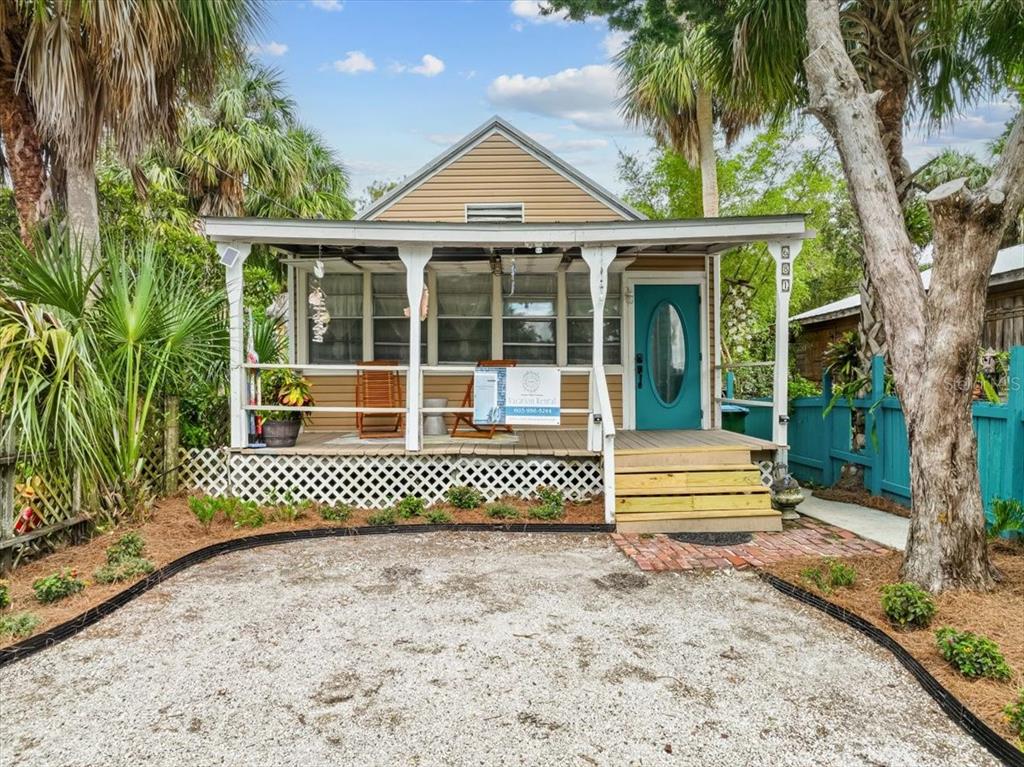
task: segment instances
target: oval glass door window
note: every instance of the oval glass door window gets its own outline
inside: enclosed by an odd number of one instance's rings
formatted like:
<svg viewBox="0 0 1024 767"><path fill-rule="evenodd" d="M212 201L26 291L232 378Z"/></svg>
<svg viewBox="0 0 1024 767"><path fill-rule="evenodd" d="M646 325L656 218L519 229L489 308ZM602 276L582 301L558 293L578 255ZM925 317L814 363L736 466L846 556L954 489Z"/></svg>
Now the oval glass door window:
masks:
<svg viewBox="0 0 1024 767"><path fill-rule="evenodd" d="M680 397L685 369L685 336L682 320L676 307L668 302L662 302L654 311L651 321L648 342L648 355L650 375L656 396L664 405L672 405Z"/></svg>

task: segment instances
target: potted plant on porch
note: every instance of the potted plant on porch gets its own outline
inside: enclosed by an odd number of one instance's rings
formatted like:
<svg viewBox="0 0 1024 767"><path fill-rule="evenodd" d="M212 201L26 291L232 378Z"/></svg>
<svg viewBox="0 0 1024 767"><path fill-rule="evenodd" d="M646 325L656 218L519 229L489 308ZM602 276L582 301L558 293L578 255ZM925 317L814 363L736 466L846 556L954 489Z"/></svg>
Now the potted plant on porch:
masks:
<svg viewBox="0 0 1024 767"><path fill-rule="evenodd" d="M310 382L298 372L288 369L265 370L262 376L262 384L272 401L280 405L295 407L309 406L314 404ZM267 447L290 447L295 445L304 416L301 411L264 411L263 416L263 440Z"/></svg>

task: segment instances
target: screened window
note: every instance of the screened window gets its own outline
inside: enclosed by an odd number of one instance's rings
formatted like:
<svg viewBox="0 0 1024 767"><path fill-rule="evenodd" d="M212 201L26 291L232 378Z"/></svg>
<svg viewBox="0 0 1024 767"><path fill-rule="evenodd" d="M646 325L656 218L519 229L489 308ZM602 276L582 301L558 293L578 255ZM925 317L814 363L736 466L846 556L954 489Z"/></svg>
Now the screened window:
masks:
<svg viewBox="0 0 1024 767"><path fill-rule="evenodd" d="M593 308L590 295L589 272L577 273L566 274L567 312L567 360L570 365L588 364L592 363L593 321ZM604 361L607 366L621 364L621 273L609 273L606 299L604 309Z"/></svg>
<svg viewBox="0 0 1024 767"><path fill-rule="evenodd" d="M363 278L361 274L327 274L321 281L331 319L322 342L314 342L312 335L312 320L308 322L309 358L311 363L351 363L362 359L363 318Z"/></svg>
<svg viewBox="0 0 1024 767"><path fill-rule="evenodd" d="M557 283L555 274L520 274L515 278L514 295L511 275L502 275L504 358L517 360L525 363L556 364L556 333Z"/></svg>
<svg viewBox="0 0 1024 767"><path fill-rule="evenodd" d="M406 289L406 277L404 273L375 273L371 277L373 304L373 338L374 360L397 360L402 363L407 363L409 359L409 320L404 314L404 310L408 303ZM426 328L421 324L421 360L426 360ZM419 312L419 306L415 306L413 310Z"/></svg>
<svg viewBox="0 0 1024 767"><path fill-rule="evenodd" d="M492 278L490 274L457 274L437 273L437 313L438 363L473 363L491 358Z"/></svg>

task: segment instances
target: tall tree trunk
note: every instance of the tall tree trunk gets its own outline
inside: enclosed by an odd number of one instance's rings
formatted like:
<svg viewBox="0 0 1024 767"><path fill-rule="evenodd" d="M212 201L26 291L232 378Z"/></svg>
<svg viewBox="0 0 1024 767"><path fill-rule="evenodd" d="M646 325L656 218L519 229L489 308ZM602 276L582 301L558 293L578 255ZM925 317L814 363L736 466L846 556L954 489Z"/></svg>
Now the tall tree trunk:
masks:
<svg viewBox="0 0 1024 767"><path fill-rule="evenodd" d="M714 144L714 121L711 92L699 85L696 90L696 113L699 147L699 159L701 175L703 216L716 218L719 214L719 193L717 175L717 160Z"/></svg>
<svg viewBox="0 0 1024 767"><path fill-rule="evenodd" d="M874 356L887 356L887 351L884 327L881 311L881 306L867 270L866 269L859 286L860 300L860 312L858 332L859 340L858 354L861 371L866 376L870 375L871 361Z"/></svg>
<svg viewBox="0 0 1024 767"><path fill-rule="evenodd" d="M93 270L97 262L97 252L99 245L99 226L98 199L94 169L70 164L66 168L67 178L67 216L72 239L82 248L83 258L83 268L88 272Z"/></svg>
<svg viewBox="0 0 1024 767"><path fill-rule="evenodd" d="M34 108L24 89L15 90L15 66L0 62L0 131L3 137L4 149L13 186L15 204L18 214L21 240L31 247L31 234L34 227L45 212L47 183L42 144L36 131Z"/></svg>
<svg viewBox="0 0 1024 767"><path fill-rule="evenodd" d="M903 575L934 591L958 587L983 589L991 587L994 573L987 554L969 391L976 369L976 348L980 338L987 283L1000 237L1024 201L1024 118L1019 114L1004 152L989 182L976 194L959 183L938 188L928 196L935 229L935 256L930 296L925 292L916 266L875 108L883 94L868 94L849 57L842 38L837 0L807 0L807 40L810 53L805 61L811 107L836 141L865 242L865 264L881 307L895 383L903 405L909 440L913 513Z"/></svg>

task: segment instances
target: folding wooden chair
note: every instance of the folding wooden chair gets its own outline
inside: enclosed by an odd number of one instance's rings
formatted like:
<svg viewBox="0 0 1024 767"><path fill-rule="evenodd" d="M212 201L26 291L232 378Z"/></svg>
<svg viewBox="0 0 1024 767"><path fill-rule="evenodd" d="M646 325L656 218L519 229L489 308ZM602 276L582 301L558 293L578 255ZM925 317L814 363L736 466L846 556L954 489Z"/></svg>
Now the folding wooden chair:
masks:
<svg viewBox="0 0 1024 767"><path fill-rule="evenodd" d="M401 381L398 371L362 369L357 370L356 385L356 407L385 407L390 408L405 407ZM375 438L391 438L404 436L404 413L393 414L356 412L356 425L358 437L362 439ZM399 366L398 360L359 361L360 366L371 368L375 366Z"/></svg>
<svg viewBox="0 0 1024 767"><path fill-rule="evenodd" d="M478 425L473 422L471 413L457 413L451 432L451 437L491 439L498 430L506 433L513 433L512 426L495 424ZM517 365L517 360L482 360L477 363L477 367L513 367ZM461 408L472 408L474 403L473 394L474 381L470 379L465 392ZM460 430L460 423L464 423L468 428Z"/></svg>

